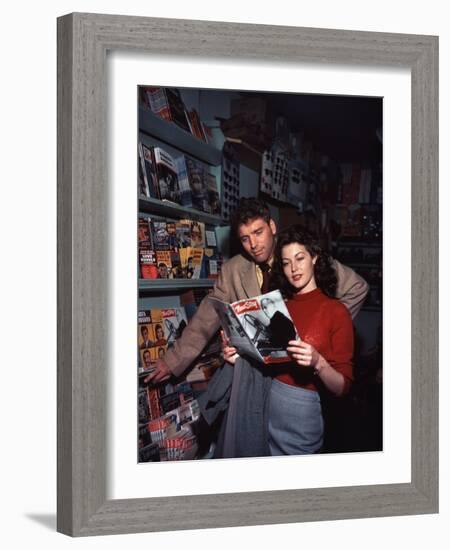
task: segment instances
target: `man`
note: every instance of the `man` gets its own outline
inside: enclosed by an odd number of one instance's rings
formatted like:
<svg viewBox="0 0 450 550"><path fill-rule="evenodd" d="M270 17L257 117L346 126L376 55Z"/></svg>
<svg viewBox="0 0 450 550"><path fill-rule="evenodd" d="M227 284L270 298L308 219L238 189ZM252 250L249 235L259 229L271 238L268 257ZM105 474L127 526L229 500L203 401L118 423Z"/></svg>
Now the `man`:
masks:
<svg viewBox="0 0 450 550"><path fill-rule="evenodd" d="M244 252L235 256L223 264L222 269L211 295L227 303L256 296L268 291L270 266L273 260L277 229L266 204L255 198L242 198L234 216L232 227L239 239ZM182 335L166 353L164 359L156 362L155 369L144 381L162 382L172 375L180 376L201 353L208 342L220 327L219 317L208 299L204 299L185 329ZM352 270L335 260L334 264L338 280L337 296L348 309L353 317L358 313L368 292L368 284Z"/></svg>
<svg viewBox="0 0 450 550"><path fill-rule="evenodd" d="M169 273L168 266L164 263L162 262L158 264L158 277L162 279L168 279L169 277Z"/></svg>
<svg viewBox="0 0 450 550"><path fill-rule="evenodd" d="M142 365L145 370L149 370L153 368L153 360L152 362L150 351L147 349L145 349L142 354L143 365Z"/></svg>
<svg viewBox="0 0 450 550"><path fill-rule="evenodd" d="M149 339L149 331L147 325L142 325L140 328L142 341L139 349L143 349L147 348L152 347L155 345L153 341Z"/></svg>

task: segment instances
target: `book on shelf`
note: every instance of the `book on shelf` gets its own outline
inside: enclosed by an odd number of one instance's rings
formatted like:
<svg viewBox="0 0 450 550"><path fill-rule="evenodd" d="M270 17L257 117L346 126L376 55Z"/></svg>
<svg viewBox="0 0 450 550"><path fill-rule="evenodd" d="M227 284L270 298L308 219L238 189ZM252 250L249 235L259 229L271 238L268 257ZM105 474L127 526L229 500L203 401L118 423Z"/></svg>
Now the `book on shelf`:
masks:
<svg viewBox="0 0 450 550"><path fill-rule="evenodd" d="M208 207L207 200L207 194L205 176L205 168L201 162L189 157L186 157L186 165L190 188L191 190L192 203L193 207L201 211L207 211Z"/></svg>
<svg viewBox="0 0 450 550"><path fill-rule="evenodd" d="M139 217L138 241L140 277L146 279L164 279L187 278L197 279L204 278L217 278L220 271L223 259L219 250L215 227L196 220L186 219L175 221L165 221L145 216Z"/></svg>
<svg viewBox="0 0 450 550"><path fill-rule="evenodd" d="M161 441L160 452L161 461L189 460L194 459L197 453L198 449L197 439L192 430L190 423L186 423L175 435L170 435Z"/></svg>
<svg viewBox="0 0 450 550"><path fill-rule="evenodd" d="M144 247L139 247L139 261L140 277L143 279L154 279L158 278L158 272L157 268L155 251L153 249Z"/></svg>
<svg viewBox="0 0 450 550"><path fill-rule="evenodd" d="M152 225L153 230L152 232L153 244L156 251L166 250L166 251L170 250L170 236L168 231L167 222L158 220L153 220Z"/></svg>
<svg viewBox="0 0 450 550"><path fill-rule="evenodd" d="M221 270L223 260L221 256L217 251L217 249L211 248L205 248L204 251L203 264L204 262L204 268L202 271L204 278L217 279L218 276Z"/></svg>
<svg viewBox="0 0 450 550"><path fill-rule="evenodd" d="M290 359L286 350L289 341L299 339L299 336L279 290L276 290L253 298L241 300L231 303L226 303L214 297L209 297L220 318L223 330L229 339L231 346L235 347L240 355L247 355L266 364L284 362Z"/></svg>
<svg viewBox="0 0 450 550"><path fill-rule="evenodd" d="M185 272L182 266L181 261L180 248L170 250L171 272L171 278L176 279L182 279L186 278L185 276Z"/></svg>
<svg viewBox="0 0 450 550"><path fill-rule="evenodd" d="M157 418L151 420L148 425L148 428L153 442L161 446L162 442L167 438L172 437L176 435L177 429L176 416L172 414L166 414L166 415L157 417Z"/></svg>
<svg viewBox="0 0 450 550"><path fill-rule="evenodd" d="M203 259L204 253L204 248L191 248L192 252L192 279L200 279L202 274ZM189 258L188 263L189 265Z"/></svg>
<svg viewBox="0 0 450 550"><path fill-rule="evenodd" d="M138 190L139 196L144 196L149 197L150 193L146 174L142 149L142 145L139 141L138 146Z"/></svg>
<svg viewBox="0 0 450 550"><path fill-rule="evenodd" d="M189 127L191 134L201 141L207 142L207 138L204 127L200 119L200 117L195 108L190 110L186 110L186 117Z"/></svg>
<svg viewBox="0 0 450 550"><path fill-rule="evenodd" d="M149 413L149 421L153 421L159 419L162 413L159 403L160 395L160 389L157 387L149 385L146 389L147 393L147 397ZM153 436L152 439L153 442Z"/></svg>
<svg viewBox="0 0 450 550"><path fill-rule="evenodd" d="M187 207L191 207L193 206L191 189L186 161L185 156L181 155L174 159L175 164L177 172L179 190L180 192L180 205Z"/></svg>
<svg viewBox="0 0 450 550"><path fill-rule="evenodd" d="M166 345L167 343L164 332L163 325L163 312L166 310L156 309L151 310L142 310L138 312L138 322L139 332L138 336L139 338L138 343L141 350L148 348L152 348Z"/></svg>
<svg viewBox="0 0 450 550"><path fill-rule="evenodd" d="M171 250L156 250L156 261L158 273L158 279L172 279L173 277L171 255Z"/></svg>
<svg viewBox="0 0 450 550"><path fill-rule="evenodd" d="M178 184L177 168L174 160L170 154L161 147L154 147L153 150L159 195L160 200L167 200L179 204L180 202L180 192Z"/></svg>
<svg viewBox="0 0 450 550"><path fill-rule="evenodd" d="M152 198L160 199L159 188L156 169L156 164L153 147L148 147L141 142L138 143L139 159L139 164L141 172L142 182L140 185L140 193L145 196Z"/></svg>
<svg viewBox="0 0 450 550"><path fill-rule="evenodd" d="M169 88L146 86L146 91L147 105L149 106L153 113L167 121L174 123L189 133L190 129L186 114L186 109L179 90L175 88Z"/></svg>
<svg viewBox="0 0 450 550"><path fill-rule="evenodd" d="M196 220L192 220L190 226L190 237L191 241L190 246L194 248L205 248L205 224Z"/></svg>
<svg viewBox="0 0 450 550"><path fill-rule="evenodd" d="M152 229L151 218L147 216L139 216L138 223L138 245L144 247L149 248L153 248Z"/></svg>
<svg viewBox="0 0 450 550"><path fill-rule="evenodd" d="M221 206L219 193L217 183L216 176L206 171L205 176L206 181L207 203L207 211L213 215L220 215L221 211Z"/></svg>
<svg viewBox="0 0 450 550"><path fill-rule="evenodd" d="M192 220L186 219L181 219L176 222L176 232L177 244L179 249L186 248L191 246L191 224Z"/></svg>
<svg viewBox="0 0 450 550"><path fill-rule="evenodd" d="M153 246L152 223L151 218L146 216L140 216L138 222L138 244L139 266L139 276L144 279L154 279L158 277L155 252Z"/></svg>

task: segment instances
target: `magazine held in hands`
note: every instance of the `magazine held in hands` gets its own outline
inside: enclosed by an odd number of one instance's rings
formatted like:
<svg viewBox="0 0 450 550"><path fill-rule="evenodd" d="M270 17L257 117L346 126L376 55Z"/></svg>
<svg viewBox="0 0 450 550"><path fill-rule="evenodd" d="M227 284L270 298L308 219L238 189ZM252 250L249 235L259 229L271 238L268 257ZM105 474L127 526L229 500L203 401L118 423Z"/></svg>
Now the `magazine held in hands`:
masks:
<svg viewBox="0 0 450 550"><path fill-rule="evenodd" d="M275 290L268 293L252 298L240 300L230 304L213 297L209 297L220 318L223 329L230 341L230 345L238 350L238 354L249 356L267 364L287 361L290 357L286 350L289 341L300 339L281 294L279 290Z"/></svg>

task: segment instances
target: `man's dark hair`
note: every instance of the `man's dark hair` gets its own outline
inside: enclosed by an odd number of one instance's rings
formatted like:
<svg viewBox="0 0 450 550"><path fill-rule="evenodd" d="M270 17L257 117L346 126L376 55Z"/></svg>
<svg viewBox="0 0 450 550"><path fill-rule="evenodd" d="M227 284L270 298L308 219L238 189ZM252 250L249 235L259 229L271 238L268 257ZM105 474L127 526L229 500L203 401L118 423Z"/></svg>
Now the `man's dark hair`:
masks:
<svg viewBox="0 0 450 550"><path fill-rule="evenodd" d="M269 208L263 200L252 197L242 197L232 217L232 227L234 234L236 234L239 226L242 224L246 224L255 219L262 218L268 223L270 222L271 216Z"/></svg>
<svg viewBox="0 0 450 550"><path fill-rule="evenodd" d="M145 330L146 331L147 331L148 334L148 330L147 326L143 325L142 325L140 329L141 331L142 336Z"/></svg>
<svg viewBox="0 0 450 550"><path fill-rule="evenodd" d="M274 254L274 260L270 285L271 289L280 289L284 297L290 298L294 295L296 291L290 284L284 275L281 255L283 247L293 243L302 244L312 257L317 256L317 260L314 266L314 274L317 286L328 296L334 298L336 297L337 280L336 272L333 266L332 259L327 252L322 249L317 238L313 234L306 230L300 225L297 224L279 233L277 243Z"/></svg>

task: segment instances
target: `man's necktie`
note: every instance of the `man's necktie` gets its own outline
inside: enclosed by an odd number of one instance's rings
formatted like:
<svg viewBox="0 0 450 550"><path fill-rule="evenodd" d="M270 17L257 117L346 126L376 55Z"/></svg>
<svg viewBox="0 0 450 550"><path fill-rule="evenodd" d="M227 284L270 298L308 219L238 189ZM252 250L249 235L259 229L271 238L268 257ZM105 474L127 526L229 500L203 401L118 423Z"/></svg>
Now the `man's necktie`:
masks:
<svg viewBox="0 0 450 550"><path fill-rule="evenodd" d="M270 267L269 264L265 263L259 265L260 268L262 272L263 278L262 280L261 291L263 295L269 291Z"/></svg>

